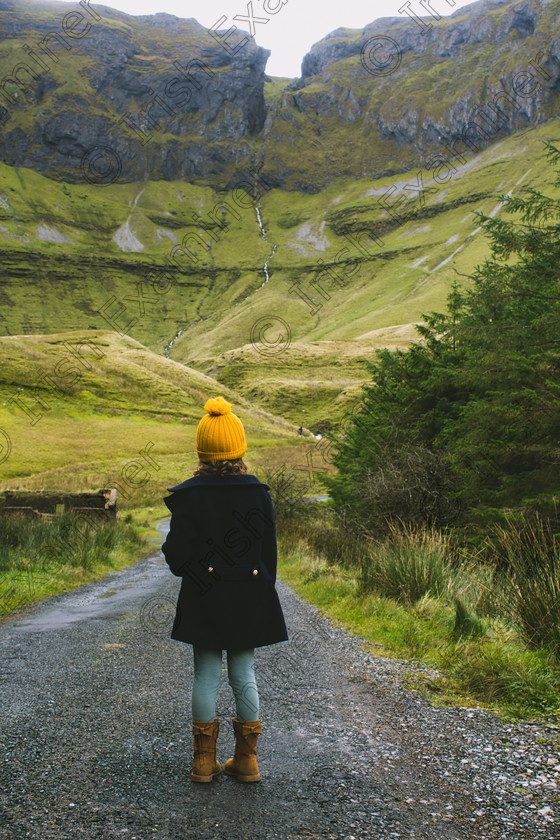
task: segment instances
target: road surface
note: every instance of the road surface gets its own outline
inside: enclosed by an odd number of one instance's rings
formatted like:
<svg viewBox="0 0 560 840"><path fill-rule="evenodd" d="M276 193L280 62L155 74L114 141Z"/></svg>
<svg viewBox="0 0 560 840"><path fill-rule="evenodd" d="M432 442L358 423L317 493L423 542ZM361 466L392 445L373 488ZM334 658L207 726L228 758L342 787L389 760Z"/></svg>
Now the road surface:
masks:
<svg viewBox="0 0 560 840"><path fill-rule="evenodd" d="M55 596L0 623L2 667L0 710L0 837L15 840L117 840L304 840L366 840L429 838L435 840L559 838L560 805L555 785L559 777L558 728L504 723L490 713L474 709L436 707L405 684L414 666L367 654L359 640L338 629L279 580L278 588L290 635L289 642L256 650L263 733L258 743L262 783L246 786L222 774L209 785L193 785L188 778L192 754L190 706L193 649L169 638L180 581L172 576L160 554L67 594ZM232 753L233 701L224 671L217 712L222 722L217 755L222 761Z"/></svg>

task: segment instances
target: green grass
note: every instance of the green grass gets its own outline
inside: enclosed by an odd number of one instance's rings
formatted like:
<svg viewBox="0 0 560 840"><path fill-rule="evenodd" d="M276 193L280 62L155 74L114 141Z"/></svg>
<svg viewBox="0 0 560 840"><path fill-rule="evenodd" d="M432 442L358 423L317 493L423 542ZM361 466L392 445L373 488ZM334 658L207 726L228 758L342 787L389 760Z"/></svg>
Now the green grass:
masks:
<svg viewBox="0 0 560 840"><path fill-rule="evenodd" d="M386 597L392 598L405 604L415 604L427 595L436 598L447 596L453 591L459 582L460 569L449 559L450 553L447 541L433 530L399 532L395 527L387 539L371 548L362 559L359 578L360 592L374 591Z"/></svg>
<svg viewBox="0 0 560 840"><path fill-rule="evenodd" d="M498 192L532 186L554 192L553 175L542 155L542 139L558 135L560 119L518 137L514 135L476 155L468 155L469 166L445 183L431 184L424 205L413 201L414 218L400 225L389 217L370 190L385 190L395 182L416 183L417 169L381 179L342 177L315 195L272 190L262 195L260 204L266 239L261 236L254 207L237 208L229 194L182 182L151 181L140 184L115 184L101 187L55 182L29 170L0 166L0 257L2 264L0 330L13 336L111 328L100 312L105 306L114 331L125 331L153 352L161 355L181 330L170 352L172 358L213 376L250 400L299 424L304 408L308 427L318 431L337 418L365 379L358 359L372 357L375 347L405 345L417 337L414 328L426 311L443 309L453 278L468 274L488 253L488 242L476 228L474 210L496 208ZM210 253L193 244L193 256L179 253L170 265L168 286L155 289L147 274L170 259L173 241L161 231L179 240L198 231L211 246ZM252 347L254 325L280 315L286 327L274 320L266 334L271 342L281 333L287 340L272 356ZM212 210L222 203L226 206L227 227L216 242L192 220L193 212L207 228ZM145 246L140 253L123 252L111 238L130 215L130 228ZM46 224L68 238L71 244L37 240L37 227ZM294 291L294 282L320 307L314 311ZM382 246L366 238L368 230L380 229ZM264 261L268 260L270 279L264 287ZM139 282L145 303L137 303ZM357 247L355 237L362 237L363 251Z"/></svg>
<svg viewBox="0 0 560 840"><path fill-rule="evenodd" d="M367 649L377 654L416 662L438 669L438 676L422 677L412 672L409 683L438 703L478 704L513 718L529 718L560 714L560 665L551 648L531 649L526 646L520 626L497 614L496 603L488 610L488 593L492 586L492 576L483 570L464 565L461 576L455 568L448 574L446 592L428 587L414 599L401 597L402 588L389 595L384 581L378 589L364 589L360 569L352 548L344 550L344 540L334 534L332 538L340 548L339 553L317 548L317 525L280 526L279 576L302 597L319 608L337 624L363 639ZM411 540L410 552L416 552L427 541ZM432 554L437 538L432 534ZM429 557L424 559L427 569L431 566ZM423 558L417 558L417 567Z"/></svg>
<svg viewBox="0 0 560 840"><path fill-rule="evenodd" d="M283 92L285 88L293 79L286 77L265 77L264 92L266 104L269 105Z"/></svg>
<svg viewBox="0 0 560 840"><path fill-rule="evenodd" d="M295 426L251 404L246 399L201 373L150 352L139 343L106 331L78 331L46 336L0 337L0 346L4 362L0 374L0 428L11 438L11 454L0 466L0 489L44 489L76 492L110 486L117 488L119 509L152 506L160 501L168 488L192 473L197 463L195 442L197 425L204 412L203 405L209 397L219 393L227 399L244 424L248 445L247 461L250 466L276 462L291 453L295 455L302 442L298 440ZM130 463L138 462L146 468L130 480ZM82 346L82 362L77 361L70 350ZM21 399L31 416L12 399Z"/></svg>
<svg viewBox="0 0 560 840"><path fill-rule="evenodd" d="M109 331L86 331L0 338L3 363L0 372L0 425L3 447L8 434L12 447L8 458L0 464L0 489L81 492L116 486L120 521L117 530L104 533L124 536L113 545L92 537L87 553L71 552L66 560L43 555L43 549L54 543L62 550L60 542L49 536L57 523L24 523L11 530L0 516L0 613L76 587L130 564L159 548L161 541L151 522L168 514L163 502L167 489L192 475L197 465L196 430L206 399L219 393L232 403L234 412L243 420L248 446L246 461L251 471L283 462L290 456L297 462L301 444L294 426L260 408L201 373L153 353L135 341ZM11 399L21 399L31 416ZM143 468L138 474L130 469L139 463ZM81 360L76 359L75 350L79 347ZM135 534L149 541L141 542Z"/></svg>
<svg viewBox="0 0 560 840"><path fill-rule="evenodd" d="M143 557L153 553L153 546L146 541L132 525L126 522L108 523L78 520L69 515L43 520L14 515L0 517L0 615L5 615L56 594L70 590L136 562Z"/></svg>
<svg viewBox="0 0 560 840"><path fill-rule="evenodd" d="M92 581L101 579L111 572L118 571L158 552L162 543L161 535L155 525L170 515L164 503L156 503L151 506L133 509L118 515L117 523L103 526L95 522L86 527L79 523L80 533L72 528L72 517L66 517L43 521L18 517L0 518L0 616L8 616L15 610L24 609L47 598L76 588ZM89 535L89 544L84 546L84 535Z"/></svg>

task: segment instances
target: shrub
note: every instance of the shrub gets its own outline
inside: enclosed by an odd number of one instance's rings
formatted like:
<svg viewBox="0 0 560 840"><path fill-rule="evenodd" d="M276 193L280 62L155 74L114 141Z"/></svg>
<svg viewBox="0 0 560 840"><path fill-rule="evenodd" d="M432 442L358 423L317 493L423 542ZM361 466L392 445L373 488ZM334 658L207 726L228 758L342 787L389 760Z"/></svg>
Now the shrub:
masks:
<svg viewBox="0 0 560 840"><path fill-rule="evenodd" d="M506 559L509 581L509 588L515 618L521 627L526 642L533 647L549 646L560 660L560 534L554 532L550 522L545 522L537 515L521 524L499 529L496 535L499 554Z"/></svg>
<svg viewBox="0 0 560 840"><path fill-rule="evenodd" d="M365 469L362 500L375 514L375 520L383 519L382 527L396 517L405 522L412 525L434 524L449 521L452 516L452 508L447 491L449 480L449 469L442 455L421 444L405 444L398 450L387 454L381 466L374 470Z"/></svg>
<svg viewBox="0 0 560 840"><path fill-rule="evenodd" d="M270 487L270 493L274 508L276 520L292 519L299 515L303 515L304 507L302 503L309 488L307 483L300 473L290 469L285 463L276 468L266 467L259 470L259 479Z"/></svg>
<svg viewBox="0 0 560 840"><path fill-rule="evenodd" d="M309 545L330 565L341 565L349 567L360 567L368 552L368 543L352 534L348 534L337 528L316 522L305 523L302 530Z"/></svg>
<svg viewBox="0 0 560 840"><path fill-rule="evenodd" d="M433 529L426 528L414 531L406 527L399 529L393 524L390 528L390 535L382 542L377 543L368 553L362 561L359 579L359 589L361 593L373 591L406 604L413 604L427 594L437 597L445 596L450 597L455 588L459 570L457 563L450 559L448 543L444 535Z"/></svg>

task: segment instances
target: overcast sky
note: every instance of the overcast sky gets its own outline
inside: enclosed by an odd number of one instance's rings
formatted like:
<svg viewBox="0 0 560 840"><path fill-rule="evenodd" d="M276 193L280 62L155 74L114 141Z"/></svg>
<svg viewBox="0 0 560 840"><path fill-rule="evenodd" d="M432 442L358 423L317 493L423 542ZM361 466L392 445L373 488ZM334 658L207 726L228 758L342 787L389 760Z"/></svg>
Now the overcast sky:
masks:
<svg viewBox="0 0 560 840"><path fill-rule="evenodd" d="M268 21L263 23L234 20L235 15L248 17L248 0L116 0L99 3L93 0L91 6L106 5L133 15L154 14L158 12L165 12L184 18L194 18L204 26L212 27L225 15L224 29L234 25L249 32L252 25L257 43L271 51L266 71L271 75L295 77L300 75L301 60L312 44L339 27L360 28L380 17L398 16L398 10L406 0L308 0L252 0L253 16ZM449 4L450 0L430 0L431 8L443 17L473 0L456 0L453 8ZM424 17L428 14L421 6L419 0L410 0L410 11ZM68 0L74 7L77 0Z"/></svg>

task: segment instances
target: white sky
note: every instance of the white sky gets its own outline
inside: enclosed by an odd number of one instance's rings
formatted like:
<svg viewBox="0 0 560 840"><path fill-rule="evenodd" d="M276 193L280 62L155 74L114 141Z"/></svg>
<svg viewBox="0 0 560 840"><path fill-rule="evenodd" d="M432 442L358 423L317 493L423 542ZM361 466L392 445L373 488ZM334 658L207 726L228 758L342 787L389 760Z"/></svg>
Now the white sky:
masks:
<svg viewBox="0 0 560 840"><path fill-rule="evenodd" d="M398 16L398 10L406 0L391 0L387 3L381 0L326 0L252 0L253 16L268 20L266 24L254 22L255 41L272 52L268 62L266 71L269 75L295 77L300 75L302 58L313 44L338 27L360 28L380 17ZM105 5L133 15L154 14L158 12L164 12L184 18L193 18L206 27L213 27L223 16L227 16L223 29L234 25L249 32L250 24L246 21L233 21L236 15L248 17L248 0L159 0L116 0L99 3L93 0L91 6ZM428 0L434 12L444 17L469 3L473 0L456 0L453 8L449 4L450 0ZM429 13L421 6L419 0L410 0L410 12L426 18ZM67 0L76 6L76 0ZM276 14L271 13L278 7Z"/></svg>

